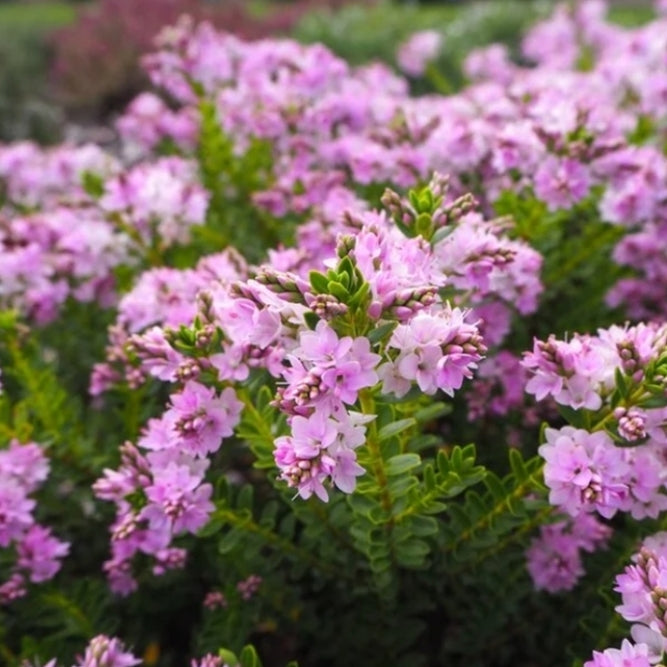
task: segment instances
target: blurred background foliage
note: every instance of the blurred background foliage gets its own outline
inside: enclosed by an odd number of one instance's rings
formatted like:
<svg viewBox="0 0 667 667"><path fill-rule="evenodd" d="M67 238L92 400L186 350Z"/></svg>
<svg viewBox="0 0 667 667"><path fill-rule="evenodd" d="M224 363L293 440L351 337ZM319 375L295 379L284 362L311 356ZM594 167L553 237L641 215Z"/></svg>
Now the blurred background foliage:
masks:
<svg viewBox="0 0 667 667"><path fill-rule="evenodd" d="M435 0L402 2L379 0L141 0L141 12L137 12L137 0L74 0L69 2L41 0L0 0L0 141L30 139L49 144L73 135L76 128L106 124L145 84L137 63L141 55L151 50L152 40L160 28L187 12L249 39L272 35L288 35L305 42L321 42L355 65L377 58L393 65L396 46L413 32L427 28L442 31L444 47L437 65L444 76L441 88L455 90L464 83L460 65L470 49L494 42L504 42L517 54L520 34L527 24L550 9L550 0ZM622 24L638 24L651 18L650 4L639 0L615 1L611 16ZM415 82L417 93L429 90L425 82Z"/></svg>

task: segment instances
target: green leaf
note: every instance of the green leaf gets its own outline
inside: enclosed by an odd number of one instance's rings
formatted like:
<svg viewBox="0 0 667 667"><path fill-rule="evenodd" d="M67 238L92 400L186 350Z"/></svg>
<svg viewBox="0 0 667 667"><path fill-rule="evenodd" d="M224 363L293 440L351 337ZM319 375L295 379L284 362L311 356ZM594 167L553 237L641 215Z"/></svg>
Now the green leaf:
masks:
<svg viewBox="0 0 667 667"><path fill-rule="evenodd" d="M261 667L261 662L254 647L250 645L246 645L242 650L239 659L240 667Z"/></svg>
<svg viewBox="0 0 667 667"><path fill-rule="evenodd" d="M416 477L409 475L402 476L394 476L389 481L387 487L390 493L393 497L398 498L408 493L418 485L418 481Z"/></svg>
<svg viewBox="0 0 667 667"><path fill-rule="evenodd" d="M357 493L347 496L347 501L352 510L357 514L368 516L379 506L378 501L366 495Z"/></svg>
<svg viewBox="0 0 667 667"><path fill-rule="evenodd" d="M380 429L378 436L379 442L381 442L395 436L416 425L417 421L413 418L407 418L405 419L399 420L389 424Z"/></svg>
<svg viewBox="0 0 667 667"><path fill-rule="evenodd" d="M82 178L82 185L87 194L96 199L101 197L104 193L105 190L104 181L100 175L89 171L85 171Z"/></svg>
<svg viewBox="0 0 667 667"><path fill-rule="evenodd" d="M339 263L337 269L339 275L342 279L342 274L346 274L348 277L348 283L354 279L355 275L355 267L352 261L348 255L343 258Z"/></svg>
<svg viewBox="0 0 667 667"><path fill-rule="evenodd" d="M530 476L525 466L523 458L520 452L515 449L510 449L509 454L509 460L512 471L517 481L522 483Z"/></svg>
<svg viewBox="0 0 667 667"><path fill-rule="evenodd" d="M419 210L419 197L417 191L411 189L408 193L408 197L411 204L413 208L417 211Z"/></svg>
<svg viewBox="0 0 667 667"><path fill-rule="evenodd" d="M408 518L407 524L412 534L418 537L424 537L437 534L438 532L438 522L431 517L418 515Z"/></svg>
<svg viewBox="0 0 667 667"><path fill-rule="evenodd" d="M431 215L427 213L420 213L415 223L415 229L417 233L425 238L425 239L430 240L434 230L433 228L433 224Z"/></svg>
<svg viewBox="0 0 667 667"><path fill-rule="evenodd" d="M315 293L320 294L328 294L328 285L329 281L325 275L316 271L311 271L309 274L310 283Z"/></svg>
<svg viewBox="0 0 667 667"><path fill-rule="evenodd" d="M310 311L305 311L304 318L308 327L312 330L315 330L320 319L314 312Z"/></svg>
<svg viewBox="0 0 667 667"><path fill-rule="evenodd" d="M435 472L433 468L432 464L428 463L425 467L423 471L423 477L424 485L427 491L430 491L434 489L436 485L436 481Z"/></svg>
<svg viewBox="0 0 667 667"><path fill-rule="evenodd" d="M424 565L426 557L430 552L430 548L428 544L422 540L413 540L406 543L402 543L396 546L396 558L401 566L411 568L419 568Z"/></svg>
<svg viewBox="0 0 667 667"><path fill-rule="evenodd" d="M219 533L225 524L223 520L215 516L197 532L197 538L206 538Z"/></svg>
<svg viewBox="0 0 667 667"><path fill-rule="evenodd" d="M500 502L504 499L506 495L506 491L502 483L498 477L494 474L489 474L483 479L484 483L491 494L493 498L496 502Z"/></svg>
<svg viewBox="0 0 667 667"><path fill-rule="evenodd" d="M367 299L370 292L370 286L368 283L364 282L357 290L353 295L348 301L348 305L353 308L357 308L363 304Z"/></svg>
<svg viewBox="0 0 667 667"><path fill-rule="evenodd" d="M446 511L449 506L443 503L436 501L431 501L425 508L421 510L424 514L438 514Z"/></svg>
<svg viewBox="0 0 667 667"><path fill-rule="evenodd" d="M341 301L341 302L346 303L350 296L350 294L346 287L341 283L337 281L330 281L328 284L328 290L330 294L331 294Z"/></svg>
<svg viewBox="0 0 667 667"><path fill-rule="evenodd" d="M259 412L263 412L265 408L270 407L270 404L274 397L273 393L269 387L265 384L263 384L257 394L254 402L255 406Z"/></svg>
<svg viewBox="0 0 667 667"><path fill-rule="evenodd" d="M235 667L240 664L238 659L234 653L226 649L219 649L218 654L222 659L225 665L228 665L228 667Z"/></svg>
<svg viewBox="0 0 667 667"><path fill-rule="evenodd" d="M622 398L627 398L629 391L629 387L627 382L627 378L620 368L617 367L615 370L615 378L616 386Z"/></svg>
<svg viewBox="0 0 667 667"><path fill-rule="evenodd" d="M654 396L637 403L641 406L647 408L658 408L667 406L667 396Z"/></svg>
<svg viewBox="0 0 667 667"><path fill-rule="evenodd" d="M568 406L558 405L557 408L559 412L569 424L578 428L586 428L586 415L584 412L578 411Z"/></svg>
<svg viewBox="0 0 667 667"><path fill-rule="evenodd" d="M367 334L367 337L372 345L380 341L386 337L390 333L394 330L397 325L397 322L389 322L374 329Z"/></svg>
<svg viewBox="0 0 667 667"><path fill-rule="evenodd" d="M419 424L432 421L438 418L451 413L452 409L452 406L443 402L436 402L415 412L414 417Z"/></svg>
<svg viewBox="0 0 667 667"><path fill-rule="evenodd" d="M412 453L408 453L395 456L388 460L386 468L386 472L387 476L395 476L400 475L419 466L421 463L421 458L418 454Z"/></svg>
<svg viewBox="0 0 667 667"><path fill-rule="evenodd" d="M236 529L232 529L218 542L218 550L220 554L224 555L229 553L235 549L240 543L243 537L243 533Z"/></svg>
<svg viewBox="0 0 667 667"><path fill-rule="evenodd" d="M252 510L253 506L254 487L249 484L245 484L241 489L237 497L237 501L236 502L238 507L244 509Z"/></svg>

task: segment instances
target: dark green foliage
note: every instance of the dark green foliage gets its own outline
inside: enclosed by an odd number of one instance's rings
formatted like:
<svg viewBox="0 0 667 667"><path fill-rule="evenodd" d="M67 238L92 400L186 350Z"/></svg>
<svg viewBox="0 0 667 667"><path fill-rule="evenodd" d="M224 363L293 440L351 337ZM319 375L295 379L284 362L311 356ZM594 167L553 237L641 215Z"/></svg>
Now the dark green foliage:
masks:
<svg viewBox="0 0 667 667"><path fill-rule="evenodd" d="M541 252L545 260L542 271L542 279L545 289L538 314L527 321L516 324L528 334L519 343L516 349L529 349L533 335L545 339L551 332L560 337L566 332L590 332L618 321L618 314L605 305L604 298L609 289L623 274L623 269L612 261L611 254L614 245L623 235L623 229L617 225L611 225L601 220L597 208L598 197L594 195L567 211L548 212L544 204L528 192L508 191L502 193L495 203L495 211L498 215L511 217L515 224L513 232L517 237L524 239ZM546 311L557 315L545 319L543 315ZM557 322L558 330L554 330L554 322Z"/></svg>
<svg viewBox="0 0 667 667"><path fill-rule="evenodd" d="M491 0L454 6L424 7L411 4L398 5L387 1L379 2L372 7L352 6L334 14L324 12L306 15L294 32L300 40L307 42L321 42L353 64L361 64L377 58L394 65L396 49L411 33L427 29L440 31L443 36L443 50L437 62L437 78L429 79L429 74L436 75L436 69L426 75L426 82L421 81L415 84L422 91L437 89L441 92L449 92L460 87L464 80L461 68L462 62L471 49L500 41L516 48L522 31L544 10L538 3L520 0Z"/></svg>
<svg viewBox="0 0 667 667"><path fill-rule="evenodd" d="M251 194L260 191L271 184L272 151L268 141L253 140L244 154L239 157L235 154L233 141L223 132L214 104L203 100L200 107L202 124L198 155L202 174L202 181L211 194L206 226L195 229L195 238L192 257L200 257L204 248L209 253L212 247L222 249L228 246L243 248L245 256L252 261L260 260L266 248L272 247L280 240L289 241L289 224L262 213L258 208L252 205Z"/></svg>
<svg viewBox="0 0 667 667"><path fill-rule="evenodd" d="M74 11L63 3L41 3L37 6L30 3L13 3L0 5L0 141L31 139L46 143L56 142L61 136L63 119L62 111L54 104L48 84L49 50L48 32L68 22L73 17Z"/></svg>

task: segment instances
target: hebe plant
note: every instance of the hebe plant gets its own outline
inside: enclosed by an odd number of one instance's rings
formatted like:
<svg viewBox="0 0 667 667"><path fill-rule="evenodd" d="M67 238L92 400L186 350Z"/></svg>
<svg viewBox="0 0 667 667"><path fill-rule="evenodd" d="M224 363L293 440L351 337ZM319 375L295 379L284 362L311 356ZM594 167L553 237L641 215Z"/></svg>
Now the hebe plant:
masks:
<svg viewBox="0 0 667 667"><path fill-rule="evenodd" d="M354 69L322 47L275 40L250 43L185 19L165 31L144 66L158 92L141 94L118 124L124 152L116 158L91 145L43 151L27 143L0 148L3 199L0 217L0 444L0 656L9 665L113 666L190 664L203 667L303 664L492 665L584 663L594 667L656 664L665 652L667 347L664 239L667 214L664 99L667 28L664 18L630 31L606 23L602 2L562 8L527 35L522 47L531 67L519 67L497 46L470 54L466 67L473 82L457 96L410 97L406 81L379 64ZM405 45L413 67L433 59L434 41L418 38Z"/></svg>

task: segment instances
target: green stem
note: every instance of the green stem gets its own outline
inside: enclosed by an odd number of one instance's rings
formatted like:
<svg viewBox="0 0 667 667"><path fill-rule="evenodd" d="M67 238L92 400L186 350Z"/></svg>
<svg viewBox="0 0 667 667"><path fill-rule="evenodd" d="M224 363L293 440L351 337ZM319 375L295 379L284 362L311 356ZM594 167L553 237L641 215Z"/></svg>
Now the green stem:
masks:
<svg viewBox="0 0 667 667"><path fill-rule="evenodd" d="M417 501L398 514L394 515L394 523L399 524L408 518L416 514L420 514L423 508L428 506L432 502L443 496L443 491L437 487L432 490L425 493L420 496Z"/></svg>
<svg viewBox="0 0 667 667"><path fill-rule="evenodd" d="M319 499L311 498L306 506L310 512L316 516L318 521L326 527L328 532L336 541L339 544L347 550L356 554L357 552L353 545L344 533L331 523L329 513L325 511L324 506Z"/></svg>
<svg viewBox="0 0 667 667"><path fill-rule="evenodd" d="M360 453L365 455L363 462L369 466L378 486L381 505L385 515L384 532L390 555L390 559L394 568L398 567L397 563L393 538L395 522L393 515L393 501L388 486L388 478L378 436L377 419L369 423L366 439L366 445ZM359 400L363 414L368 415L377 415L377 410L371 389L363 389L359 395Z"/></svg>
<svg viewBox="0 0 667 667"><path fill-rule="evenodd" d="M622 235L622 231L616 226L611 226L605 232L600 234L595 239L586 239L587 242L581 244L581 250L575 254L567 261L555 267L543 277L544 284L553 286L558 284L571 275L573 271L581 265L585 263L593 256L599 253L602 248L609 243L616 241Z"/></svg>
<svg viewBox="0 0 667 667"><path fill-rule="evenodd" d="M555 507L549 506L536 513L531 520L527 521L520 527L514 530L509 536L502 540L496 545L481 554L474 560L464 563L462 567L452 571L452 574L457 574L470 569L477 567L490 558L502 552L510 546L524 537L534 529L542 525L545 519L554 513Z"/></svg>
<svg viewBox="0 0 667 667"><path fill-rule="evenodd" d="M453 94L454 88L447 78L440 72L434 63L429 63L426 68L424 75L425 79L433 86L436 91L442 95L447 96Z"/></svg>
<svg viewBox="0 0 667 667"><path fill-rule="evenodd" d="M257 429L259 435L268 443L273 443L275 438L270 428L259 411L253 403L247 391L244 389L237 391L237 396L243 403L246 411L252 418L253 424Z"/></svg>
<svg viewBox="0 0 667 667"><path fill-rule="evenodd" d="M388 518L388 527L393 528L392 523L393 523L392 514L393 501L388 489L388 478L386 472L378 438L378 432L376 419L369 424L366 441L366 452L369 456L369 462L380 489L381 504ZM365 389L360 392L359 399L363 413L367 415L377 415L374 398L369 390Z"/></svg>
<svg viewBox="0 0 667 667"><path fill-rule="evenodd" d="M535 489L536 486L540 486L542 481L542 472L544 465L542 462L539 469L529 476L508 495L499 502L493 506L491 510L483 516L479 518L475 524L462 532L455 540L444 547L444 552L453 552L463 543L471 539L474 534L480 530L486 528L493 523L494 520L508 511L513 500L521 500L526 495Z"/></svg>
<svg viewBox="0 0 667 667"><path fill-rule="evenodd" d="M258 524L246 515L242 516L229 509L217 509L214 518L218 518L236 528L261 537L266 543L280 553L288 554L312 567L337 578L352 579L351 573L333 568L329 563L325 563L316 558L312 553L295 545L292 541L281 537L270 530Z"/></svg>

